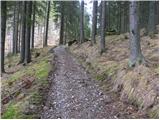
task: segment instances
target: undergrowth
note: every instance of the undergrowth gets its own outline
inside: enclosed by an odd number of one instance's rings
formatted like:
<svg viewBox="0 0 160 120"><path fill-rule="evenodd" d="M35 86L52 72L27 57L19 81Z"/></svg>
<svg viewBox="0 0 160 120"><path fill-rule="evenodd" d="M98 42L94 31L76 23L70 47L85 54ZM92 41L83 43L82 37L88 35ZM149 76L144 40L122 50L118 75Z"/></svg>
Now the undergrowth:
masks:
<svg viewBox="0 0 160 120"><path fill-rule="evenodd" d="M39 118L39 113L41 109L41 105L43 101L44 92L45 92L49 85L49 81L47 80L48 74L51 69L53 69L51 64L50 64L53 55L50 53L48 53L48 50L51 48L49 47L46 48L42 49L37 49L32 51L32 62L26 66L20 66L18 70L13 73L6 76L7 77L2 78L2 97L11 93L6 92L8 91L13 91L17 89L19 83L25 78L31 79L30 78L30 77L34 78L34 80L30 88L26 89L22 89L18 95L11 100L6 104L2 105L2 111L1 115L3 119L18 119L31 118L29 119L35 118ZM18 54L15 58L15 56L6 56L8 57L5 64L7 66L11 66L11 68L15 65L16 68L16 62L17 64L19 59ZM34 58L34 56L36 52L39 52L40 54L39 56ZM11 60L13 59L12 63L10 63L10 59Z"/></svg>

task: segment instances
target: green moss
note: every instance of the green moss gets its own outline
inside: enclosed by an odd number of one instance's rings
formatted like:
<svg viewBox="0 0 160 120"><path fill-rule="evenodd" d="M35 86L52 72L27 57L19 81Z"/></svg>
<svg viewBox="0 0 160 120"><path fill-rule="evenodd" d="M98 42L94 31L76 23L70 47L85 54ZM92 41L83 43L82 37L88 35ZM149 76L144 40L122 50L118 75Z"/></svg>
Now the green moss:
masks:
<svg viewBox="0 0 160 120"><path fill-rule="evenodd" d="M49 60L52 59L53 54L49 54L48 51L49 48L44 48L46 49L34 50L32 51L35 52L37 51L41 53L39 57L35 58L33 57L31 63L24 67L25 66L20 66L20 70L19 68L18 71L14 73L9 75L6 81L7 82L2 83L4 87L5 86L9 88L7 89L11 89L16 85L15 83L17 80L17 83L22 80L24 76L30 76L35 77L35 81L34 82L30 88L26 90L26 93L24 98L18 100L15 98L12 100L7 104L5 105L7 106L2 116L2 118L11 118L9 119L16 118L24 118L26 119L39 118L39 117L38 113L29 113L26 115L25 113L27 109L27 106L34 104L37 108L40 108L43 98L42 88L43 89L44 89L48 87L48 79L47 81L48 74L51 68L50 66ZM12 55L10 58L10 59L14 59ZM14 60L14 62L19 62L16 60ZM17 65L14 63L13 63L13 64ZM39 110L35 111L38 112L38 111ZM33 52L32 54L34 54ZM19 61L19 58L18 59ZM8 63L7 64L8 66ZM12 105L9 105L10 104Z"/></svg>
<svg viewBox="0 0 160 120"><path fill-rule="evenodd" d="M47 77L50 69L50 67L46 61L41 61L39 64L35 65L36 70L37 69L35 74L37 78L41 79Z"/></svg>
<svg viewBox="0 0 160 120"><path fill-rule="evenodd" d="M96 76L96 80L100 80L101 81L105 80L106 76L106 74L100 74Z"/></svg>
<svg viewBox="0 0 160 120"><path fill-rule="evenodd" d="M21 78L25 73L24 71L19 71L17 72L16 72L10 76L9 81L10 79L10 83L12 81L13 82Z"/></svg>
<svg viewBox="0 0 160 120"><path fill-rule="evenodd" d="M42 101L42 97L38 92L34 92L32 96L31 94L30 103L32 104L39 105Z"/></svg>
<svg viewBox="0 0 160 120"><path fill-rule="evenodd" d="M118 68L117 64L113 64L110 66L108 66L106 70L100 74L96 75L96 80L101 80L102 81L111 77L114 78L115 78L115 74Z"/></svg>
<svg viewBox="0 0 160 120"><path fill-rule="evenodd" d="M7 108L5 113L2 115L2 119L13 119L18 118L19 114L19 109L16 108L18 107L14 106L16 105L10 104Z"/></svg>

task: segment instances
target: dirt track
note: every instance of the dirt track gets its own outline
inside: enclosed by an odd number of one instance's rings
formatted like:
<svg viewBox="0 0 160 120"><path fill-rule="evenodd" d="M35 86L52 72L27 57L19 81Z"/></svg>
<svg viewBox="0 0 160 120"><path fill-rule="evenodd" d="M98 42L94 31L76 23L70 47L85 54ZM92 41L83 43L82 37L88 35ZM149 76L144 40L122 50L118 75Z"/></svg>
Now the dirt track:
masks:
<svg viewBox="0 0 160 120"><path fill-rule="evenodd" d="M61 118L65 119L74 118L84 119L91 118L89 119L98 118L98 119L105 118L133 118L131 114L136 111L135 110L132 106L126 105L120 102L113 102L113 101L110 95L106 95L101 91L99 86L94 79L93 81L90 76L69 52L62 46L61 46L54 49L54 53L56 57L55 62L56 60L56 70L49 77L53 82L52 81L51 87L49 91L48 97L42 113L41 118L46 119L50 118L51 119ZM131 112L129 114L128 112L128 108Z"/></svg>

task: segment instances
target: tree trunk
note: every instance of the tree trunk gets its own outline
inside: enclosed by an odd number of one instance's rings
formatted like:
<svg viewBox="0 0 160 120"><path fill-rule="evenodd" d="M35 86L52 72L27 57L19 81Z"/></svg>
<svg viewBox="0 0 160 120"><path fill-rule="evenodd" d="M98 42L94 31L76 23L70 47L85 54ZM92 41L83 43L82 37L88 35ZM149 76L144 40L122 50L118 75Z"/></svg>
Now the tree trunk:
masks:
<svg viewBox="0 0 160 120"><path fill-rule="evenodd" d="M21 44L20 57L20 62L18 63L23 63L25 58L25 38L26 24L26 2L24 1L23 0L22 7L23 5L22 10L22 29L21 27L22 32L20 33L22 33L21 38Z"/></svg>
<svg viewBox="0 0 160 120"><path fill-rule="evenodd" d="M81 3L81 7L80 20L80 43L83 43L84 41L84 0L82 0Z"/></svg>
<svg viewBox="0 0 160 120"><path fill-rule="evenodd" d="M26 7L27 5L26 16L27 19L26 24L26 28L25 43L25 62L24 60L25 64L26 64L30 62L31 61L30 46L30 37L31 31L30 33L31 29L31 20L32 6L32 1L27 1L26 5L27 3Z"/></svg>
<svg viewBox="0 0 160 120"><path fill-rule="evenodd" d="M18 40L18 52L20 52L20 46L21 36L21 32L22 24L21 26L22 15L20 11L19 12L19 30L18 35L19 33ZM19 10L23 9L22 8L21 5L22 7L22 2L19 2Z"/></svg>
<svg viewBox="0 0 160 120"><path fill-rule="evenodd" d="M46 21L45 34L45 38L43 43L45 43L43 45L44 47L47 46L48 32L48 28L49 20L50 6L50 1L48 1L47 8L47 16Z"/></svg>
<svg viewBox="0 0 160 120"><path fill-rule="evenodd" d="M0 69L1 73L1 75L2 77L2 73L6 72L5 71L4 67L4 63L5 49L5 40L6 26L6 3L7 5L6 1L1 1L1 47L0 45L1 49L0 51L1 59L1 66L0 64L1 67L1 71Z"/></svg>
<svg viewBox="0 0 160 120"><path fill-rule="evenodd" d="M18 46L17 42L18 44L18 26L19 12L19 7L18 3L20 2L16 2L15 4L14 17L14 25L13 38L13 54L17 54L18 50L17 44Z"/></svg>
<svg viewBox="0 0 160 120"><path fill-rule="evenodd" d="M63 40L64 30L64 9L63 2L61 2L61 17L60 30L60 38L59 45L63 44Z"/></svg>
<svg viewBox="0 0 160 120"><path fill-rule="evenodd" d="M144 58L141 51L140 40L139 24L138 8L138 2L134 1L133 0L130 4L130 52L129 65L130 67L134 67L134 66L143 62L144 62Z"/></svg>
<svg viewBox="0 0 160 120"><path fill-rule="evenodd" d="M97 6L98 2L97 1L93 1L93 11L92 16L93 14L92 21L92 32L91 45L92 45L96 43L96 38L95 40L97 26Z"/></svg>
<svg viewBox="0 0 160 120"><path fill-rule="evenodd" d="M34 46L34 36L35 22L35 11L36 5L36 1L34 1L33 4L33 13L32 26L32 35L31 40L32 44L31 42L31 47L33 50Z"/></svg>
<svg viewBox="0 0 160 120"><path fill-rule="evenodd" d="M117 2L120 4L118 4L119 8L119 24L118 22L119 25L118 30L118 34L122 33L121 32L121 1Z"/></svg>
<svg viewBox="0 0 160 120"><path fill-rule="evenodd" d="M100 54L102 54L105 50L105 14L106 2L104 1L100 2L102 3L102 8L101 17L102 15L101 20L101 35L100 46L101 50L100 48Z"/></svg>
<svg viewBox="0 0 160 120"><path fill-rule="evenodd" d="M98 31L100 35L101 31L101 24L102 12L102 3L100 3L99 7L98 5L99 13L99 17L98 21L99 25L98 30L100 31ZM107 23L108 25L108 22Z"/></svg>
<svg viewBox="0 0 160 120"><path fill-rule="evenodd" d="M155 4L155 25L158 25L159 23L159 1L156 1Z"/></svg>
<svg viewBox="0 0 160 120"><path fill-rule="evenodd" d="M125 25L124 20L124 16L125 18L124 13L124 2L121 6L121 24L120 22L121 26L121 33L124 33L124 23Z"/></svg>
<svg viewBox="0 0 160 120"><path fill-rule="evenodd" d="M107 28L108 26L108 31L112 30L111 29L111 25L109 24L111 24L110 13L111 9L110 11L110 1L108 1L108 24ZM106 27L105 26L105 28L106 28Z"/></svg>
<svg viewBox="0 0 160 120"><path fill-rule="evenodd" d="M23 25L19 24L19 31L18 44L18 52L20 52L20 46L21 36L21 32L22 26ZM21 21L20 22L21 24Z"/></svg>
<svg viewBox="0 0 160 120"><path fill-rule="evenodd" d="M150 1L149 6L149 17L148 30L148 35L149 33L150 37L154 37L155 29L155 7L154 9L155 5L155 2L154 1Z"/></svg>

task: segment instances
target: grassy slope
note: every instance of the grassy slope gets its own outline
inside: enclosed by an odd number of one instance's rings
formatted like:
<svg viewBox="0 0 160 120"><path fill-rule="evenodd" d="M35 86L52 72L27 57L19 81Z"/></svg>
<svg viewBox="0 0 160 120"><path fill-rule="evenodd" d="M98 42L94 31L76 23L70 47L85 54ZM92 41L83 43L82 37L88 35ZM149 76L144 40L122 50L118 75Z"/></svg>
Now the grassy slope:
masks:
<svg viewBox="0 0 160 120"><path fill-rule="evenodd" d="M2 98L10 94L14 91L18 89L20 87L18 86L22 81L23 80L34 80L30 88L26 89L24 88L19 92L15 94L18 94L6 104L2 105L2 118L8 119L17 118L15 119L22 118L39 118L39 114L38 114L41 109L41 107L43 100L44 93L47 89L49 85L49 81L47 80L48 74L51 68L50 62L52 59L52 53L48 53L49 47L41 49L36 49L32 51L32 62L26 66L19 65L15 65L18 63L19 59L19 55L13 56L8 56L6 59L6 71L12 74L5 74L3 78L2 79ZM41 55L35 58L35 55L38 51Z"/></svg>
<svg viewBox="0 0 160 120"><path fill-rule="evenodd" d="M147 111L149 116L152 118L157 118L158 116L158 98L159 100L158 91L158 87L159 89L158 82L159 70L158 63L159 59L158 58L158 48L159 50L158 43L158 34L156 34L156 38L150 39L150 37L149 36L145 36L141 37L141 44L143 53L146 58L152 63L154 64L149 67L148 67L141 65L135 68L131 69L128 67L129 49L129 43L128 34L125 34L121 35L117 35L107 36L106 39L106 47L107 49L105 53L101 56L99 54L99 43L98 45L90 46L90 43L88 42L83 43L81 46L75 45L77 44L70 46L70 50L78 59L84 66L87 70L93 74L93 77L98 80L102 83L102 88L106 91L111 90L117 92L121 91L120 92L120 99L131 103L137 106L142 110L143 109ZM99 38L97 38L98 42Z"/></svg>

